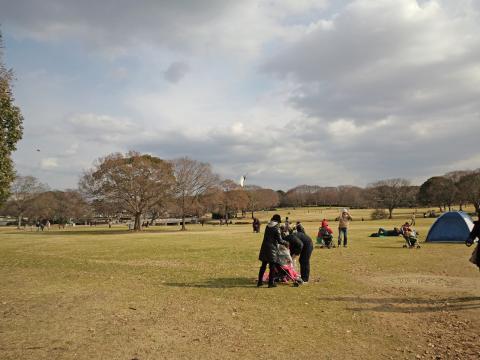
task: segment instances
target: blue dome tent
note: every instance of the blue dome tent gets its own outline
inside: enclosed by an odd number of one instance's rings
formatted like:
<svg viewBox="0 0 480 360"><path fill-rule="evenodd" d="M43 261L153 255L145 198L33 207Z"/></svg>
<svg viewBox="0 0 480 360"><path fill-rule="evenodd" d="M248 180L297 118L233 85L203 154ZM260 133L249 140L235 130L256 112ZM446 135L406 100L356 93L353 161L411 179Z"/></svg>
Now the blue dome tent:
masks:
<svg viewBox="0 0 480 360"><path fill-rule="evenodd" d="M426 242L445 242L462 243L467 239L470 232L474 225L472 220L468 214L458 211L453 212L447 212L438 218L431 227L426 238Z"/></svg>

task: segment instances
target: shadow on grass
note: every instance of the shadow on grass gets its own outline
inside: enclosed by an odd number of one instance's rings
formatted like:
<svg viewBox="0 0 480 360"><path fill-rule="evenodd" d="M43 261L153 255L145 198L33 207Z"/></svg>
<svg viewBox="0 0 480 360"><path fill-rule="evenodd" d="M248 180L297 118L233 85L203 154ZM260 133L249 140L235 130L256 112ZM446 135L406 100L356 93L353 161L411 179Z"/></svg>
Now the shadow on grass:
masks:
<svg viewBox="0 0 480 360"><path fill-rule="evenodd" d="M349 297L329 297L319 298L319 300L330 301L337 301L353 303L360 305L365 305L365 307L349 307L348 310L362 312L379 312L402 313L424 313L446 311L457 311L471 309L476 309L480 308L480 297L470 296L465 297L426 298L371 298Z"/></svg>
<svg viewBox="0 0 480 360"><path fill-rule="evenodd" d="M185 282L165 283L164 285L173 287L190 288L250 288L255 286L256 282L253 278L241 277L234 278L215 278L211 279L201 282Z"/></svg>

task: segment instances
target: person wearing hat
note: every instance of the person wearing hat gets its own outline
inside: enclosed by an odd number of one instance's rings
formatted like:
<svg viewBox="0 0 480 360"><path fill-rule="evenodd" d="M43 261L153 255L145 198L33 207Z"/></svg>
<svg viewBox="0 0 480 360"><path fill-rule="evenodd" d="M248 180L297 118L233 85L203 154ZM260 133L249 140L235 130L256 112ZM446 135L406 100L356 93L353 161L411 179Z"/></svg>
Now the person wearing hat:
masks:
<svg viewBox="0 0 480 360"><path fill-rule="evenodd" d="M350 220L352 222L352 218L348 212L349 211L345 208L344 208L339 218L339 229L338 240L338 244L339 248L341 246L342 238L342 233L343 235L343 246L347 248L347 232Z"/></svg>
<svg viewBox="0 0 480 360"><path fill-rule="evenodd" d="M275 267L278 262L278 245L281 244L288 247L289 243L282 238L280 228L281 219L280 215L276 214L271 218L271 221L266 225L264 236L259 255L259 260L263 262L259 270L257 287L263 286L263 277L268 263L269 266L269 272L268 287L277 287L273 280L273 274Z"/></svg>

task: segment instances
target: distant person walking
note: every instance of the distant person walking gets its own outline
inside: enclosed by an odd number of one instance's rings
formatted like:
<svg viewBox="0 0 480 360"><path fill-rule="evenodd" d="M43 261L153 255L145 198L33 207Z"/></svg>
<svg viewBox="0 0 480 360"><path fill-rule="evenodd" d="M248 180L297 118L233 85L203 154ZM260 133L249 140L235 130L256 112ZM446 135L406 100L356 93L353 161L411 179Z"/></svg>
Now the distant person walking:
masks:
<svg viewBox="0 0 480 360"><path fill-rule="evenodd" d="M276 264L278 261L278 246L281 244L288 247L289 243L282 239L280 228L281 219L280 215L276 214L271 218L271 221L266 225L264 236L259 255L259 259L262 263L259 270L257 287L263 286L263 277L268 263L269 269L268 288L277 287L273 280L274 280L274 275Z"/></svg>
<svg viewBox="0 0 480 360"><path fill-rule="evenodd" d="M347 248L347 241L348 239L347 234L348 230L349 222L353 220L348 211L346 208L344 208L339 218L339 225L338 230L339 228L338 241L338 245L340 248L342 241L342 235L343 237L343 246Z"/></svg>
<svg viewBox="0 0 480 360"><path fill-rule="evenodd" d="M260 232L260 223L259 219L255 217L253 220L252 227L253 225L253 232L258 233Z"/></svg>

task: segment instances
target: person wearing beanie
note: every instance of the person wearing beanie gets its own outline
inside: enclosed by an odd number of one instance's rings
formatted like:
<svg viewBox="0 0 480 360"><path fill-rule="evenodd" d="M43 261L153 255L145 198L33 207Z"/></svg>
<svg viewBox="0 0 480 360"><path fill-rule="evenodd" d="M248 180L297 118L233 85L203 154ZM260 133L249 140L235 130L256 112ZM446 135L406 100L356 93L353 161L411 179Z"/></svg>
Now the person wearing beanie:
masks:
<svg viewBox="0 0 480 360"><path fill-rule="evenodd" d="M347 232L349 224L349 222L353 220L349 213L347 209L344 208L339 218L339 224L338 245L340 248L342 240L342 234L343 236L343 246L347 248Z"/></svg>
<svg viewBox="0 0 480 360"><path fill-rule="evenodd" d="M278 245L281 244L288 247L289 243L282 238L280 228L281 219L280 215L276 214L271 218L271 221L266 225L264 236L259 255L259 259L262 263L262 264L259 270L257 287L263 286L263 277L268 263L269 266L269 272L268 287L277 287L273 280L275 265L278 261Z"/></svg>

